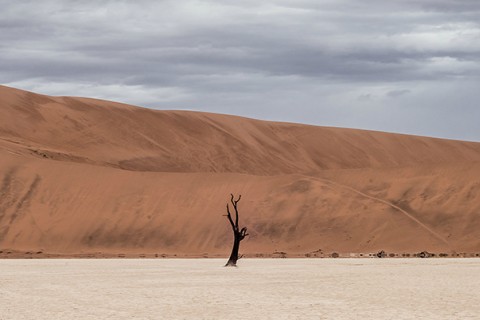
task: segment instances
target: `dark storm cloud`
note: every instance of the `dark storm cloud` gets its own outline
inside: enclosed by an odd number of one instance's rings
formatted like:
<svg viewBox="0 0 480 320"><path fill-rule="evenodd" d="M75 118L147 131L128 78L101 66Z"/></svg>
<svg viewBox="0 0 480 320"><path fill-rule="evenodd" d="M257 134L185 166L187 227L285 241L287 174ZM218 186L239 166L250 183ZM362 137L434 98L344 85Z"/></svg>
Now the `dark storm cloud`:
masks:
<svg viewBox="0 0 480 320"><path fill-rule="evenodd" d="M462 115L476 110L480 69L480 2L467 0L453 1L434 0L402 1L307 0L287 1L108 1L0 1L0 81L5 84L50 94L67 95L84 95L167 109L182 108L237 114L268 119L294 121L480 140L480 129L457 128L448 125L449 114ZM430 121L432 114L442 114L446 119L435 122ZM446 93L450 99L437 99Z"/></svg>

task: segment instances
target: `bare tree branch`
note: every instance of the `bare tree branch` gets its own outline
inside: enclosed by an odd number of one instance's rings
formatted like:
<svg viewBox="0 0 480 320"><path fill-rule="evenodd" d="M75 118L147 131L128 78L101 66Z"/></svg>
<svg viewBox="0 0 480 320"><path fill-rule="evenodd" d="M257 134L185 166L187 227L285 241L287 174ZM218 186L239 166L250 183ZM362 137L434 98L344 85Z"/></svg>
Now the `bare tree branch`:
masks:
<svg viewBox="0 0 480 320"><path fill-rule="evenodd" d="M235 226L238 231L238 220L239 216L238 213L238 209L237 205L241 198L241 196L240 194L237 200L234 200L234 196L235 195L231 194L231 202L234 208L235 212Z"/></svg>
<svg viewBox="0 0 480 320"><path fill-rule="evenodd" d="M234 232L236 231L236 229L233 221L231 215L229 208L228 202L226 206L227 210L227 215L226 215L231 225Z"/></svg>
<svg viewBox="0 0 480 320"><path fill-rule="evenodd" d="M242 240L248 235L247 231L247 227L243 227L240 232L240 237Z"/></svg>

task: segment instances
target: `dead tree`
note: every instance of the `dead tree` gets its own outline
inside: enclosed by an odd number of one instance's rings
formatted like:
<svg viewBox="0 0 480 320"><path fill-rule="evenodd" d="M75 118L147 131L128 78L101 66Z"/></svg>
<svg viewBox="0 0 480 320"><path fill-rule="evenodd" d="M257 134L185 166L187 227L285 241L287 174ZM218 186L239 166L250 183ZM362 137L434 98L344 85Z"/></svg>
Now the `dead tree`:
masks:
<svg viewBox="0 0 480 320"><path fill-rule="evenodd" d="M239 226L238 202L241 200L241 194L236 201L232 193L230 201L232 205L235 212L235 222L233 219L228 202L226 206L227 212L227 217L231 225L233 231L234 237L234 242L231 254L229 260L225 266L236 266L236 263L239 258L238 254L241 241L248 235L246 226L240 229Z"/></svg>

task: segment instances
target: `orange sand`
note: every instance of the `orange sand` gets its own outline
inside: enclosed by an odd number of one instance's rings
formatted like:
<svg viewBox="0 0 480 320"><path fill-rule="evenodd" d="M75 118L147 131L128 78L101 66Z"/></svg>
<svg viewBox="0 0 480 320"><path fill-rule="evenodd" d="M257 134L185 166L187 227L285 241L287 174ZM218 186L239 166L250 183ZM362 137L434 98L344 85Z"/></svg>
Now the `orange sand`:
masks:
<svg viewBox="0 0 480 320"><path fill-rule="evenodd" d="M100 252L106 254L228 255L233 237L224 211L230 193L242 194L240 223L249 227L250 236L242 242L241 251L246 254L281 252L299 256L320 249L324 252L375 252L382 249L391 252L480 252L480 143L467 142L360 130L320 127L297 124L268 122L233 116L183 111L158 111L95 99L46 96L0 86L0 252L0 257L9 252L39 252L66 255Z"/></svg>

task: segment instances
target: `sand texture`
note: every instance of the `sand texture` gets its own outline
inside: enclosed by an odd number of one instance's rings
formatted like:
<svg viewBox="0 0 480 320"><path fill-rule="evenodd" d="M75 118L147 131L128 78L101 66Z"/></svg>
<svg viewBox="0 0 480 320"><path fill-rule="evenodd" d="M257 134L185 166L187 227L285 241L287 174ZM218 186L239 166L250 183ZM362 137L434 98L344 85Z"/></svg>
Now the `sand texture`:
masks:
<svg viewBox="0 0 480 320"><path fill-rule="evenodd" d="M229 254L232 237L225 215L225 205L230 193L242 194L240 205L241 223L249 228L250 236L242 242L241 252L251 256L284 254L295 256L321 256L332 252L351 253L385 251L398 253L427 251L436 252L480 252L480 143L357 130L261 121L234 116L182 111L158 111L111 102L84 98L46 96L0 86L0 257L92 254L96 256L216 256Z"/></svg>
<svg viewBox="0 0 480 320"><path fill-rule="evenodd" d="M0 260L0 319L228 319L433 319L437 320L466 319L478 319L480 308L478 303L480 259L305 259L244 259L237 269L222 267L224 260L213 259L119 260L97 260Z"/></svg>

